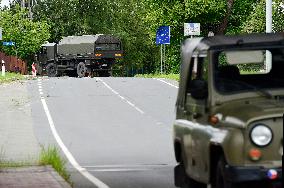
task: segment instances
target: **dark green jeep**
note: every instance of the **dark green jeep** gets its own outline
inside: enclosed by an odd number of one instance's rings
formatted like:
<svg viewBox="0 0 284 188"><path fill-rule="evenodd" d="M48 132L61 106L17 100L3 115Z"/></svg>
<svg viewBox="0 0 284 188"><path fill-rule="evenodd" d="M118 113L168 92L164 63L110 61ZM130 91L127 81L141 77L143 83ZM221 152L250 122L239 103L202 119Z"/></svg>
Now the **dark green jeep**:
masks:
<svg viewBox="0 0 284 188"><path fill-rule="evenodd" d="M247 187L252 186L258 188L282 187L283 126L284 100L284 32L275 34L255 34L239 36L218 36L206 38L196 38L186 40L182 47L182 61L180 85L176 108L177 112L174 128L174 142L176 159L178 164L175 170L175 183L177 187L188 188L206 188L209 184L213 188Z"/></svg>

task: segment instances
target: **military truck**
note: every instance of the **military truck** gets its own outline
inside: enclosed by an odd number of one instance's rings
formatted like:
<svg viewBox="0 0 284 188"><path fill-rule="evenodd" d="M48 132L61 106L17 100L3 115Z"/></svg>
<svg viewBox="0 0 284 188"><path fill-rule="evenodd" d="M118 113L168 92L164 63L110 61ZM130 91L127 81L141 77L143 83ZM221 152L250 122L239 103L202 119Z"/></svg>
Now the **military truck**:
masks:
<svg viewBox="0 0 284 188"><path fill-rule="evenodd" d="M85 35L81 36L71 36L65 37L58 43L49 43L43 44L40 52L36 56L36 62L38 69L38 73L42 75L46 74L51 77L59 76L65 74L77 75L79 77L83 77L87 75L110 76L112 73L112 67L117 60L123 57L122 43L119 39L111 35Z"/></svg>
<svg viewBox="0 0 284 188"><path fill-rule="evenodd" d="M213 188L226 188L255 187L259 188L282 187L283 128L284 100L284 33L275 34L255 34L236 36L220 36L189 39L184 42L182 48L182 59L180 84L176 106L176 119L174 125L174 142L175 154L178 164L175 168L175 186L185 188L206 188L209 184Z"/></svg>

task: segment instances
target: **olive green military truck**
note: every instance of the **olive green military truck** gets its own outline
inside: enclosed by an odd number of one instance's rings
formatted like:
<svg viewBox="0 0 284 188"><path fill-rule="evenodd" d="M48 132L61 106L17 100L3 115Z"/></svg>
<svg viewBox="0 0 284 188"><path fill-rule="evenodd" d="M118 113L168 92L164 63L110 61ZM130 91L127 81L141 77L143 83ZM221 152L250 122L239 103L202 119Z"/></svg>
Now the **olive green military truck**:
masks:
<svg viewBox="0 0 284 188"><path fill-rule="evenodd" d="M58 43L49 43L43 44L41 50L36 54L35 59L39 75L47 75L50 77L60 76L65 74L74 75L79 77L83 77L87 75L108 76L112 75L112 67L118 60L123 58L123 54L122 43L120 39L112 35L108 35L98 34L99 35L94 35L72 36L64 37Z"/></svg>
<svg viewBox="0 0 284 188"><path fill-rule="evenodd" d="M209 185L213 188L251 187L250 186L258 188L282 187L283 128L284 98L284 32L275 34L255 34L239 36L220 36L189 39L185 41L182 47L182 59L180 85L176 107L176 120L174 124L174 140L175 154L178 164L175 169L175 186L185 188L205 188Z"/></svg>

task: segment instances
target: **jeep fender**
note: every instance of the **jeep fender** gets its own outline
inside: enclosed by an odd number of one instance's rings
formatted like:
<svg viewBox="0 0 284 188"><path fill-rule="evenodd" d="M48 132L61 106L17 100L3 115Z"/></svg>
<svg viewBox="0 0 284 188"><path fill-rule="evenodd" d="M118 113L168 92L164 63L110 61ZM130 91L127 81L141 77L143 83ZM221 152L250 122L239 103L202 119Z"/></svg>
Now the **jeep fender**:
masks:
<svg viewBox="0 0 284 188"><path fill-rule="evenodd" d="M175 148L176 152L180 149L181 151L181 156L185 166L187 174L194 179L201 182L206 183L210 183L211 174L211 170L215 164L210 164L215 161L211 158L217 158L223 155L227 161L231 165L235 165L242 164L243 157L244 153L243 149L244 143L244 137L242 131L238 129L221 129L214 127L210 125L205 126L200 124L196 122L192 122L187 120L176 120L175 125ZM219 150L224 152L213 152L212 149L218 148ZM180 154L176 154L177 158ZM180 148L177 148L178 145ZM219 156L215 155L219 154Z"/></svg>

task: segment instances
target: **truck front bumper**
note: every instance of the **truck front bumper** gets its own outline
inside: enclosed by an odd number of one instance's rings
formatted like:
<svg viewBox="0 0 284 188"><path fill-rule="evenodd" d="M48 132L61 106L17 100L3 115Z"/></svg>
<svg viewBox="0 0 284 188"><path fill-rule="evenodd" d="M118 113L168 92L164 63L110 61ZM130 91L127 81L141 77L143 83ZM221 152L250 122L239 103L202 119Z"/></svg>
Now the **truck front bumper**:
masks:
<svg viewBox="0 0 284 188"><path fill-rule="evenodd" d="M228 175L229 180L235 183L245 182L252 181L271 181L271 182L276 184L281 183L282 186L282 168L266 169L268 168L258 167L237 167L227 166L226 170L226 174ZM273 176L271 176L271 172L273 172Z"/></svg>

